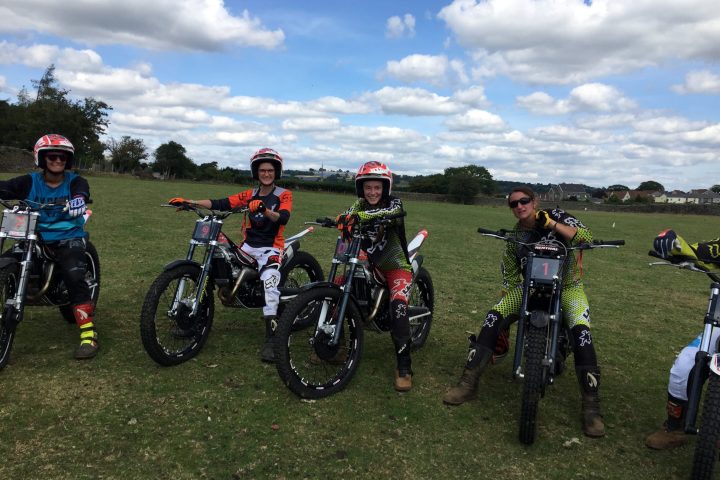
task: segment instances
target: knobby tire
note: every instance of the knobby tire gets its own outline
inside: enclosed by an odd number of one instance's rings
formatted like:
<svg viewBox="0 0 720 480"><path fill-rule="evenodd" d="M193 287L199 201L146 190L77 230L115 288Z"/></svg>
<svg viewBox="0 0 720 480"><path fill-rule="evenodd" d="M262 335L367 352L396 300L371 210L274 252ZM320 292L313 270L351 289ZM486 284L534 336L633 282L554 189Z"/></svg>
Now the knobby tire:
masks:
<svg viewBox="0 0 720 480"><path fill-rule="evenodd" d="M338 306L342 294L339 289L331 287L316 287L297 296L285 308L279 320L279 324L275 334L276 369L283 382L290 390L301 398L316 399L332 395L342 390L347 385L357 370L363 349L363 340L362 317L356 306L351 302L347 305L341 339L336 347L327 347L326 337L315 335L323 302L329 302L328 316L337 315ZM338 322L336 316L332 322Z"/></svg>
<svg viewBox="0 0 720 480"><path fill-rule="evenodd" d="M521 443L528 445L534 443L537 435L537 416L539 401L542 395L544 378L542 361L545 355L546 345L546 329L534 327L529 321L526 326L525 364L519 423L519 439Z"/></svg>
<svg viewBox="0 0 720 480"><path fill-rule="evenodd" d="M690 478L694 480L710 480L714 479L714 472L717 466L718 460L720 436L720 377L711 371L705 395L702 416L698 435L695 448L692 473Z"/></svg>
<svg viewBox="0 0 720 480"><path fill-rule="evenodd" d="M410 347L412 351L418 350L425 344L430 332L433 318L432 313L434 310L434 288L430 274L422 266L417 275L409 297L408 306L411 310L414 307L425 307L429 309L432 314L410 324L411 340Z"/></svg>
<svg viewBox="0 0 720 480"><path fill-rule="evenodd" d="M180 265L159 275L149 289L142 307L140 326L142 343L149 356L160 365L169 366L180 364L196 356L202 348L208 338L213 321L214 311L213 283L210 279L197 316L193 320L188 316L196 291L201 271L197 265ZM182 298L182 305L173 313L172 308L175 295L180 279L187 279Z"/></svg>
<svg viewBox="0 0 720 480"><path fill-rule="evenodd" d="M0 317L4 310L7 299L13 297L17 290L19 277L16 265L10 265L0 270ZM9 360L11 350L15 335L15 328L8 328L5 324L4 319L0 318L0 370L6 366Z"/></svg>

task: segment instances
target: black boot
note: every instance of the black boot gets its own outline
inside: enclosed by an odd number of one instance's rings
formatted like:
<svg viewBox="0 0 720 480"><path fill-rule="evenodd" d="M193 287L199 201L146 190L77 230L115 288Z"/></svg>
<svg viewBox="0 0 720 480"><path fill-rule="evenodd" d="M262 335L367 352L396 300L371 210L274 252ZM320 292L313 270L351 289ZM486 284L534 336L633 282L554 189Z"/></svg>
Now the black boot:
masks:
<svg viewBox="0 0 720 480"><path fill-rule="evenodd" d="M267 315L263 317L265 324L265 341L261 351L261 360L264 362L273 363L275 362L274 343L274 332L277 326L277 316L273 315Z"/></svg>
<svg viewBox="0 0 720 480"><path fill-rule="evenodd" d="M605 429L603 421L603 417L600 408L599 392L600 376L600 369L596 366L582 366L576 368L576 374L580 385L582 396L582 411L581 415L583 432L586 436L597 438L605 435Z"/></svg>
<svg viewBox="0 0 720 480"><path fill-rule="evenodd" d="M467 362L463 372L457 384L448 391L443 398L444 403L450 405L459 405L474 398L477 393L477 388L480 375L492 358L494 351L478 343L475 335L469 336L469 346Z"/></svg>
<svg viewBox="0 0 720 480"><path fill-rule="evenodd" d="M394 387L396 391L403 392L409 391L412 387L412 379L413 373L411 369L411 362L409 342L409 338L405 339L399 339L393 338L396 354L397 367L395 374Z"/></svg>

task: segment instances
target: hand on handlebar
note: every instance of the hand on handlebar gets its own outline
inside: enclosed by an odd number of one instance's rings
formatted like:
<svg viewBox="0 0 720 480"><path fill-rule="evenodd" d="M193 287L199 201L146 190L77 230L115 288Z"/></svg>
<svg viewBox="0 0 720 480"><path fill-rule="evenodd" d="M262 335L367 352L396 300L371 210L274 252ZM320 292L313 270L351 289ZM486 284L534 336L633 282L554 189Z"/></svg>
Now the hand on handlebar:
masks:
<svg viewBox="0 0 720 480"><path fill-rule="evenodd" d="M679 246L676 233L670 228L659 233L653 242L653 248L661 258L666 259L672 256L674 250L679 249Z"/></svg>
<svg viewBox="0 0 720 480"><path fill-rule="evenodd" d="M550 225L553 220L552 220L547 211L543 210L538 210L535 215L535 223L536 227L544 229L550 229Z"/></svg>
<svg viewBox="0 0 720 480"><path fill-rule="evenodd" d="M86 212L87 208L85 199L82 195L78 195L66 202L65 208L68 212L69 216L74 218L82 215Z"/></svg>
<svg viewBox="0 0 720 480"><path fill-rule="evenodd" d="M248 203L248 208L251 213L264 213L266 209L266 207L263 201L261 200L253 200Z"/></svg>

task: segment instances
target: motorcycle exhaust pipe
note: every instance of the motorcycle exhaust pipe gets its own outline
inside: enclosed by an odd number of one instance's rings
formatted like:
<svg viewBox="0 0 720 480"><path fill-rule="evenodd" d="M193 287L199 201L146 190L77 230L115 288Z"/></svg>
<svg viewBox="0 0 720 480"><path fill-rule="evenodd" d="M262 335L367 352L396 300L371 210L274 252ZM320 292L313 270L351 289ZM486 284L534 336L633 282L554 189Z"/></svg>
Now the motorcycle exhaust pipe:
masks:
<svg viewBox="0 0 720 480"><path fill-rule="evenodd" d="M389 294L387 288L381 288L378 294L374 300L372 308L369 314L367 320L372 323L379 312L381 307L388 298Z"/></svg>

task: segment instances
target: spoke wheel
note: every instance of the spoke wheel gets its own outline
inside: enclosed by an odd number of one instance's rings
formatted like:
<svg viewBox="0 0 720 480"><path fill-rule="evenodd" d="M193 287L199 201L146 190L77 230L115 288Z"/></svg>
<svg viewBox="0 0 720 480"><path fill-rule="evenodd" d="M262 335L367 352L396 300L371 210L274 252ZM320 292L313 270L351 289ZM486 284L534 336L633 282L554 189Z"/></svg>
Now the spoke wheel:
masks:
<svg viewBox="0 0 720 480"><path fill-rule="evenodd" d="M698 436L695 449L692 474L690 478L701 480L710 480L715 478L714 474L718 461L720 437L720 377L712 372L709 379L704 401L702 417Z"/></svg>
<svg viewBox="0 0 720 480"><path fill-rule="evenodd" d="M410 327L411 339L410 347L412 351L419 349L424 345L428 337L432 324L434 304L434 288L430 275L425 269L421 267L417 275L411 291L408 302L408 311L410 319ZM413 320L414 316L420 317Z"/></svg>
<svg viewBox="0 0 720 480"><path fill-rule="evenodd" d="M0 318L0 369L4 368L8 363L15 334L15 326L6 325L4 316L8 307L5 306L8 298L12 298L16 294L18 285L18 276L16 266L12 265L0 270L0 306L2 318Z"/></svg>

